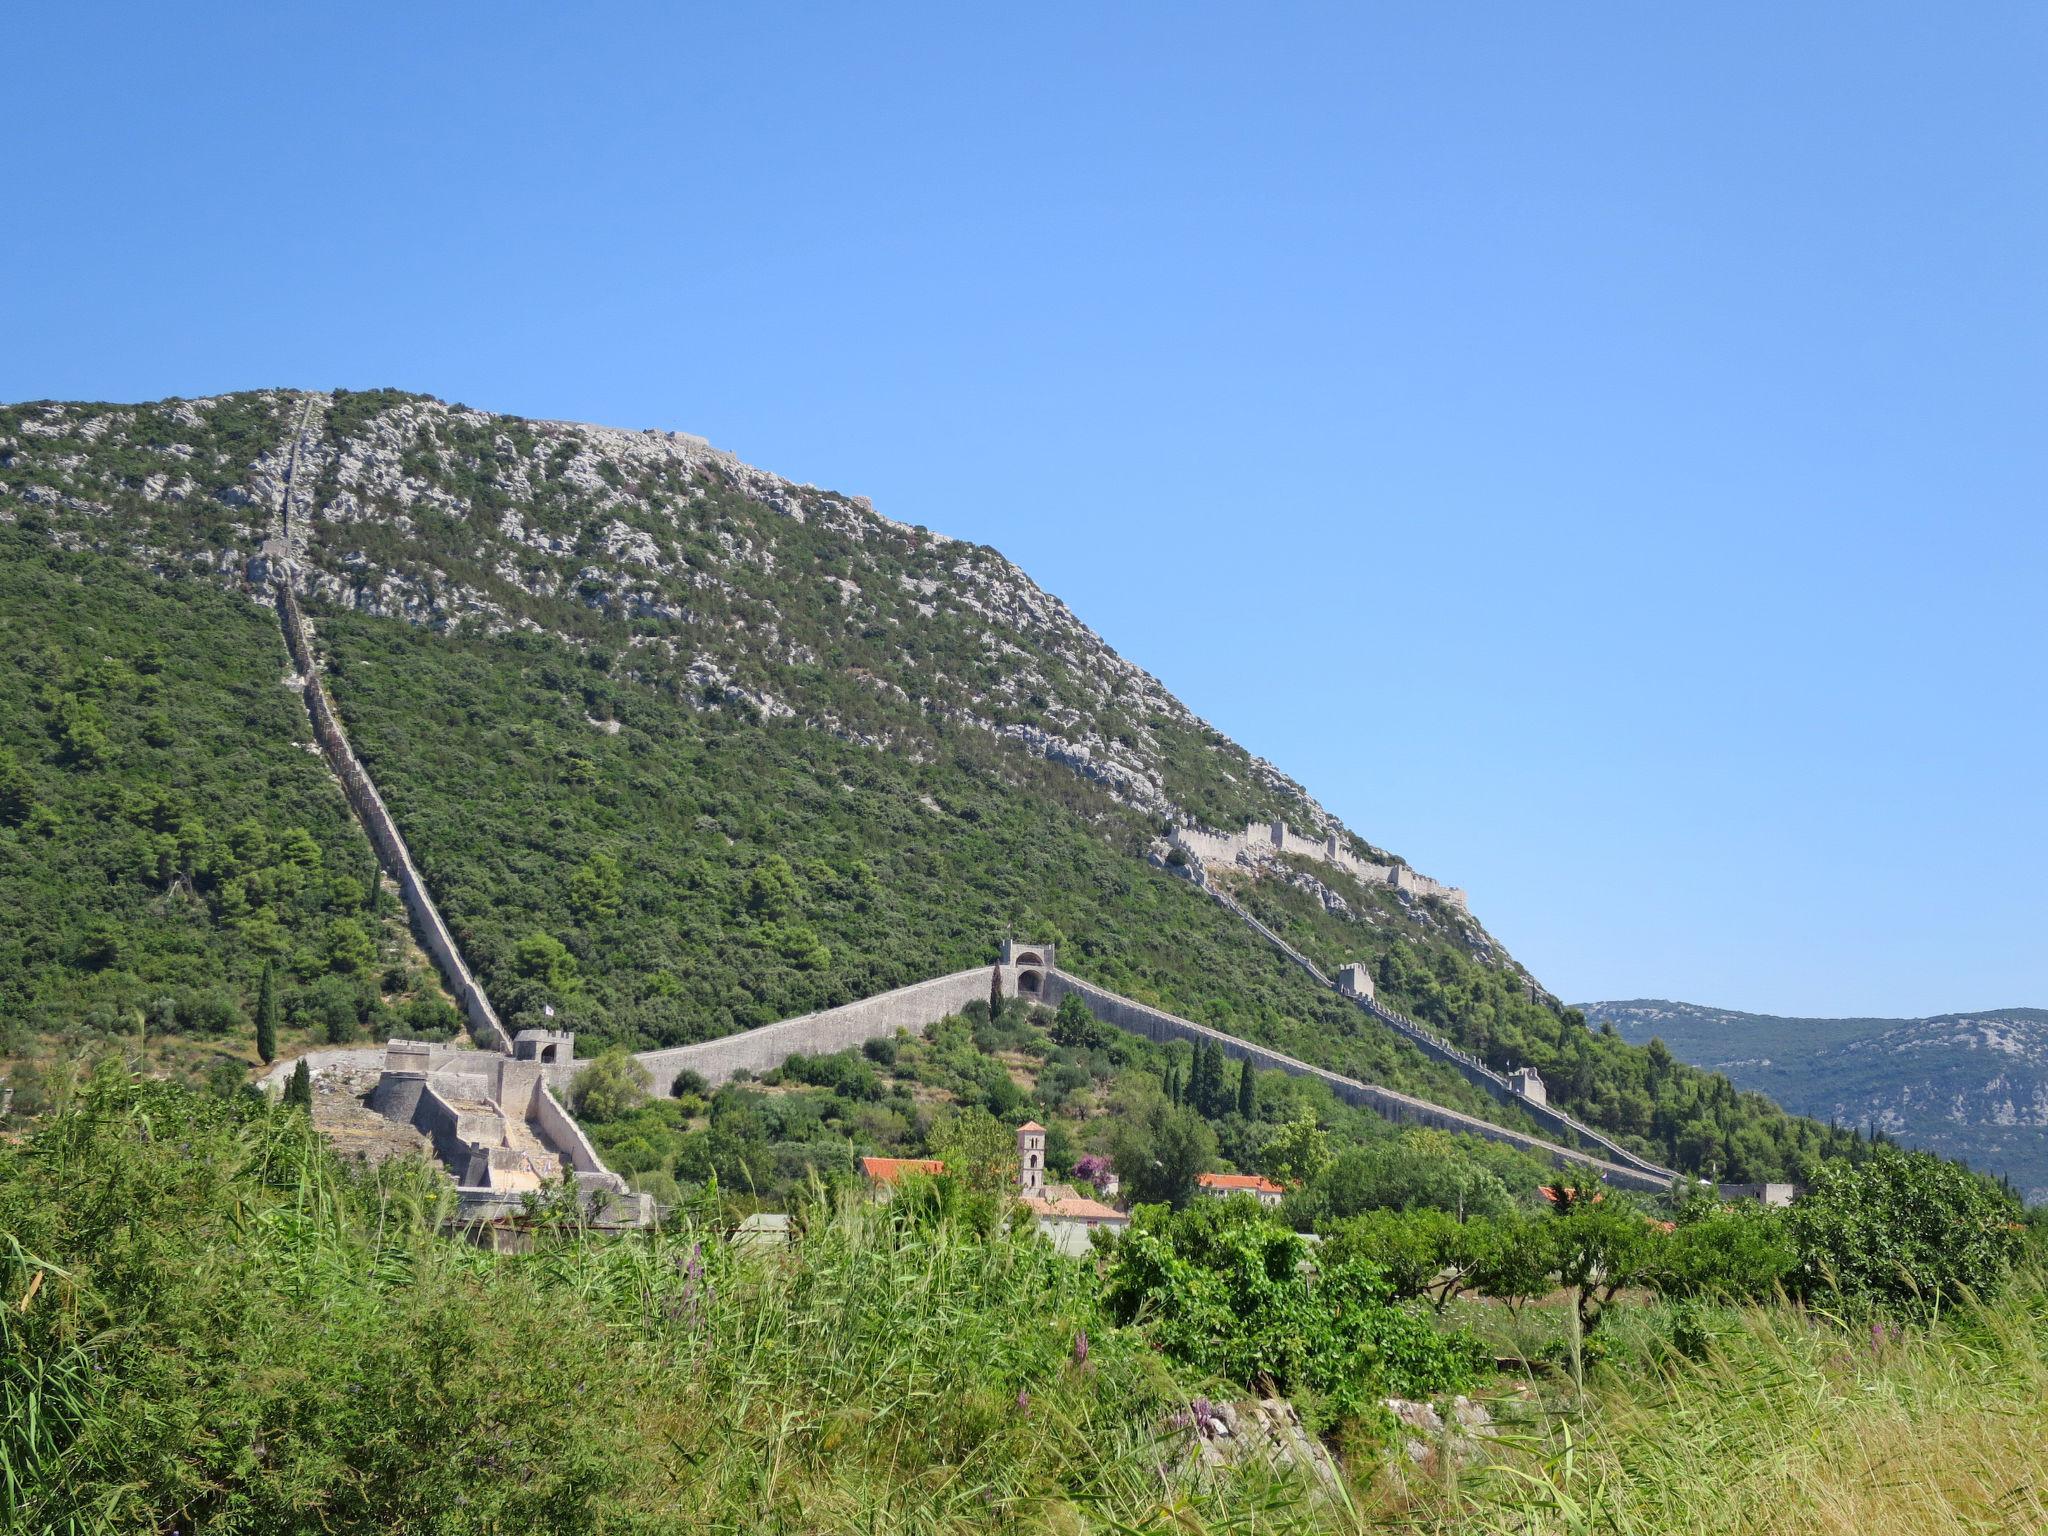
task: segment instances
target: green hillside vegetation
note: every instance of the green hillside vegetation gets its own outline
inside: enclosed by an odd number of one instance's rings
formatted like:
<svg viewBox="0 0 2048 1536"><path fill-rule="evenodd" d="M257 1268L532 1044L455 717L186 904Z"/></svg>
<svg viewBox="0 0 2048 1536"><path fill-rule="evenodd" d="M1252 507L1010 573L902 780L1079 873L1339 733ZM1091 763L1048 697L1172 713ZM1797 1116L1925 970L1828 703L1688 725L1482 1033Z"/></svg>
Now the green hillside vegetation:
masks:
<svg viewBox="0 0 2048 1536"><path fill-rule="evenodd" d="M1395 922L1398 899L1385 890L1370 890L1327 865L1299 865L1343 897L1352 915L1330 914L1312 893L1272 880L1244 883L1236 893L1248 908L1327 971L1355 959L1373 967L1380 1001L1436 1030L1498 1070L1527 1064L1540 1070L1551 1102L1679 1171L1732 1181L1805 1180L1829 1157L1860 1156L1864 1144L1857 1131L1786 1113L1762 1094L1738 1091L1725 1075L1686 1065L1659 1042L1632 1046L1609 1027L1589 1028L1583 1014L1536 994L1516 973L1477 961L1459 945ZM1440 902L1430 902L1443 923L1455 918Z"/></svg>
<svg viewBox="0 0 2048 1536"><path fill-rule="evenodd" d="M10 918L0 937L0 1054L46 1063L49 1056L116 1047L186 1073L253 1060L256 1016L266 967L281 1003L281 1048L396 1029L402 1020L448 1032L452 1023L431 982L409 963L394 900L381 889L372 852L316 754L299 699L282 685L286 659L273 617L243 598L191 579L159 578L118 559L60 552L31 527L0 529L0 737L0 906ZM10 1073L22 1113L39 1102L42 1066Z"/></svg>
<svg viewBox="0 0 2048 1536"><path fill-rule="evenodd" d="M794 725L693 708L673 685L541 637L441 637L395 621L328 613L318 620L337 705L473 964L511 1027L541 1023L545 1006L590 1044L644 1048L706 1039L991 961L1005 933L1058 943L1062 965L1148 1003L1485 1117L1522 1120L1288 967L1228 913L1139 857L1151 827L1063 769L1005 750L977 731L952 734L944 758L918 764Z"/></svg>
<svg viewBox="0 0 2048 1536"><path fill-rule="evenodd" d="M1319 1082L1255 1071L1248 1086L1237 1064L1204 1061L1179 1043L1165 1047L1101 1025L1073 1000L1062 1016L1011 997L996 1016L981 1002L921 1034L905 1033L831 1056L794 1056L774 1071L717 1088L686 1080L675 1098L649 1101L610 1060L580 1087L579 1110L607 1163L665 1202L713 1185L737 1208L790 1208L814 1185L854 1188L856 1159L863 1155L951 1158L955 1150L1013 1162L1014 1128L1028 1117L1046 1125L1049 1172L1089 1191L1107 1170L1122 1174L1127 1189L1184 1205L1193 1174L1214 1170L1260 1172L1303 1185L1290 1212L1302 1225L1371 1208L1437 1205L1456 1211L1505 1210L1515 1195L1533 1205L1537 1185L1553 1177L1548 1165L1499 1144L1416 1129L1400 1133L1381 1118L1338 1101ZM1181 1160L1164 1173L1163 1148L1174 1148Z"/></svg>
<svg viewBox="0 0 2048 1536"><path fill-rule="evenodd" d="M718 458L676 459L641 437L489 416L383 392L337 396L306 467L307 605L318 621L338 706L475 967L515 1027L551 1007L593 1047L699 1040L987 960L1003 933L1059 942L1063 964L1091 980L1322 1064L1512 1124L1522 1120L1315 985L1198 892L1143 860L1168 806L1216 826L1277 813L1311 825L1321 814L1298 788L1215 734L992 551L889 522L832 493L783 483ZM1563 1104L1687 1171L1742 1178L1798 1176L1855 1141L1617 1040L1548 1005L1475 922L1443 905L1350 889L1370 925L1330 918L1301 893L1268 883L1247 894L1329 962L1365 954L1383 971L1388 998L1494 1059L1538 1064ZM181 577L190 588L230 587L264 535L295 396L259 395L141 407L24 406L0 410L0 494L23 538L82 542ZM332 1037L448 1029L382 933L365 967L346 912L258 903L288 937L238 935L208 980L247 1018L264 958L273 961L287 1016ZM289 757L299 736L275 657L226 646L207 660L266 703L240 727ZM16 623L62 635L69 622L51 590L25 594ZM97 994L38 1012L37 1036L81 1026ZM27 721L37 777L54 774L46 722ZM74 835L113 846L117 821L83 816ZM244 868L222 864L212 878L231 907ZM237 740L197 736L194 745L231 763ZM329 866L317 900L348 901ZM363 856L344 870L376 901ZM243 915L224 906L208 920L224 933ZM241 615L251 645L267 615ZM75 889L65 911L94 910Z"/></svg>

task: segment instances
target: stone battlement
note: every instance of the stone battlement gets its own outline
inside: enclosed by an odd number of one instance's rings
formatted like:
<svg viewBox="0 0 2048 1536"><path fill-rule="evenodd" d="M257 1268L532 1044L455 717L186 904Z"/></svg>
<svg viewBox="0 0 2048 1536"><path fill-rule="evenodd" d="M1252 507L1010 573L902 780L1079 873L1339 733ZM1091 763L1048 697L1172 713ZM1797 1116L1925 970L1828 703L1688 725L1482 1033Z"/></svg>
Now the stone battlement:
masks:
<svg viewBox="0 0 2048 1536"><path fill-rule="evenodd" d="M1305 836L1278 819L1270 822L1248 822L1241 833L1220 833L1196 826L1176 826L1168 834L1168 843L1189 858L1205 865L1257 864L1279 855L1302 857L1337 867L1367 885L1380 885L1413 895L1439 897L1463 911L1469 909L1464 891L1429 878L1404 865L1382 865L1359 858L1344 845L1341 837L1334 833L1320 839Z"/></svg>

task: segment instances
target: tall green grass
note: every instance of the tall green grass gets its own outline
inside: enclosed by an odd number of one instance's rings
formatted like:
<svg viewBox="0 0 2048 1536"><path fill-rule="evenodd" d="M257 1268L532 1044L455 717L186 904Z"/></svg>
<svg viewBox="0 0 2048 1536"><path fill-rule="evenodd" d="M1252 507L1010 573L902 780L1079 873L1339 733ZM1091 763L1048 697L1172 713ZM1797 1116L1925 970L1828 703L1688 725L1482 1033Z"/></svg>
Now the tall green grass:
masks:
<svg viewBox="0 0 2048 1536"><path fill-rule="evenodd" d="M571 1237L523 1255L494 1255L437 1235L434 1184L415 1169L356 1178L339 1169L299 1117L109 1076L95 1082L25 1147L0 1150L0 1292L6 1354L0 1361L0 1529L67 1532L1176 1531L1314 1529L1324 1507L1300 1485L1267 1471L1198 1474L1168 1420L1190 1393L1133 1335L1103 1325L1092 1272L1029 1241L918 1227L882 1207L823 1209L793 1251L747 1254L690 1227L641 1239Z"/></svg>
<svg viewBox="0 0 2048 1536"><path fill-rule="evenodd" d="M1057 1259L1034 1241L918 1224L905 1210L854 1204L818 1209L794 1249L739 1252L698 1226L628 1240L569 1234L522 1255L496 1255L440 1235L441 1183L424 1167L354 1175L333 1162L302 1116L112 1075L95 1078L23 1146L0 1146L0 1531L11 1532L1034 1532L1455 1532L1951 1536L2048 1530L2048 1299L2033 1273L1998 1300L1901 1331L1795 1311L1622 1306L1599 1333L1606 1360L1574 1359L1488 1391L1505 1430L1486 1460L1426 1470L1360 1450L1349 1491L1327 1494L1267 1467L1199 1471L1170 1422L1199 1389L1100 1312L1093 1268ZM1509 1330L1529 1355L1567 1326L1571 1310L1532 1307Z"/></svg>
<svg viewBox="0 0 2048 1536"><path fill-rule="evenodd" d="M2028 1272L1998 1300L1916 1326L1842 1320L1785 1306L1710 1311L1647 1304L1618 1313L1611 1355L1574 1378L1569 1365L1503 1406L1506 1434L1486 1466L1412 1481L1387 1503L1383 1516L1431 1532L1512 1532L1522 1536L1579 1536L1584 1533L1876 1536L1951 1536L2048 1531L2048 1297L2040 1272Z"/></svg>

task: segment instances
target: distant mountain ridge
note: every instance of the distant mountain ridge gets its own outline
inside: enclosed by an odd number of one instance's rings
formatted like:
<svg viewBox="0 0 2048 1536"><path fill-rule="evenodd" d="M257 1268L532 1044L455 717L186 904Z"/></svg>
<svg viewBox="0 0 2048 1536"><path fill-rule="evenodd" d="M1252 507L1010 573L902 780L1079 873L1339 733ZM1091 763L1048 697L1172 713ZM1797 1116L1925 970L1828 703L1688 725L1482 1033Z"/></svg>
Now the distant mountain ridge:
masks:
<svg viewBox="0 0 2048 1536"><path fill-rule="evenodd" d="M2048 1009L2016 1007L1911 1019L1783 1017L1656 999L1580 1004L1590 1022L1611 1024L1631 1044L1661 1038L1680 1060L1726 1074L1738 1087L1763 1092L1792 1111L1889 1135L2006 1176L2030 1203L2048 1202Z"/></svg>

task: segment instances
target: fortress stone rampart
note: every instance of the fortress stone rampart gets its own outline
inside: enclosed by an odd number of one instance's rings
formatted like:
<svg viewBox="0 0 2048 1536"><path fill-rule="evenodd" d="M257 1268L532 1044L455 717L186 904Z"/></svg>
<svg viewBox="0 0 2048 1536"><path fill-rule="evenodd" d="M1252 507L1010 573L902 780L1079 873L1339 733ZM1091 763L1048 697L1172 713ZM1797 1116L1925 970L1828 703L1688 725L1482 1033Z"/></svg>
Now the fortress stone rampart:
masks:
<svg viewBox="0 0 2048 1536"><path fill-rule="evenodd" d="M1402 865L1384 865L1361 859L1346 847L1338 833L1319 839L1306 836L1279 820L1248 823L1240 833L1222 833L1195 826L1177 826L1169 831L1167 841L1189 858L1206 865L1257 864L1280 854L1307 859L1337 867L1367 885L1381 885L1414 895L1439 897L1466 911L1468 901L1463 890L1445 885Z"/></svg>
<svg viewBox="0 0 2048 1536"><path fill-rule="evenodd" d="M468 968L373 781L354 754L322 680L311 642L311 629L287 580L277 584L277 599L287 645L295 666L305 680L305 697L316 740L386 868L393 875L420 942L442 972L480 1043L509 1052L512 1041L481 987Z"/></svg>
<svg viewBox="0 0 2048 1536"><path fill-rule="evenodd" d="M714 1084L728 1080L738 1070L763 1073L793 1054L826 1055L864 1045L868 1040L891 1037L899 1029L920 1030L963 1010L969 1002L989 996L991 967L983 966L917 983L853 1003L815 1012L711 1041L638 1054L636 1059L650 1072L652 1093L668 1095L679 1073L692 1070ZM1023 976L1043 974L1032 967L1004 966L1005 993L1018 992Z"/></svg>
<svg viewBox="0 0 2048 1536"><path fill-rule="evenodd" d="M1557 1166L1586 1166L1618 1186L1661 1191L1669 1179L1578 1151L1413 1096L1310 1065L1271 1048L1187 1020L1028 959L1042 950L1012 945L1005 951L1025 961L1001 966L1006 994L1027 996L1053 1007L1072 993L1102 1022L1158 1042L1213 1043L1233 1060L1250 1060L1255 1067L1319 1079L1340 1099L1401 1123L1427 1125L1502 1142L1549 1159ZM920 1031L988 996L990 967L977 967L901 988L859 1002L764 1026L717 1040L640 1054L635 1058L650 1071L652 1092L666 1096L682 1071L696 1071L712 1084L724 1082L736 1071L766 1072L795 1054L824 1055L853 1048L901 1030Z"/></svg>

